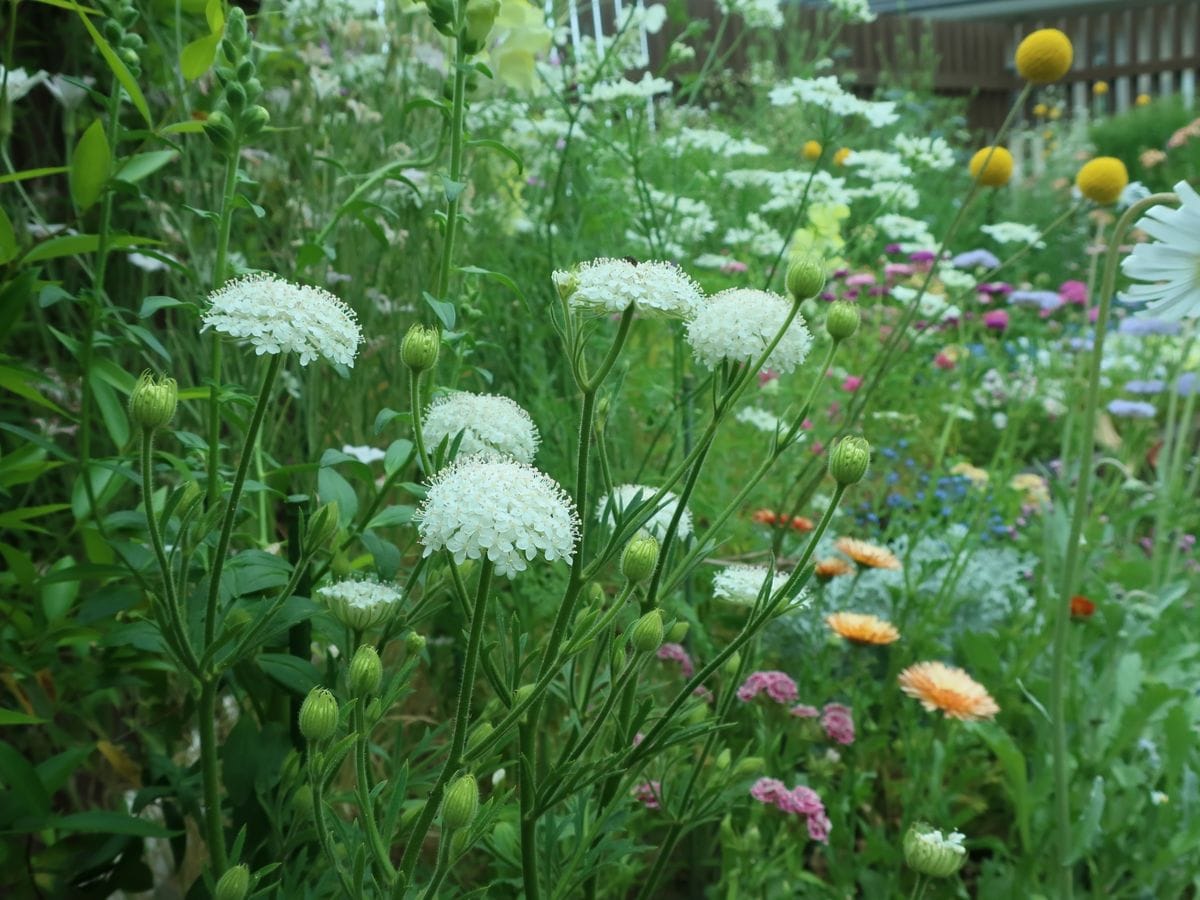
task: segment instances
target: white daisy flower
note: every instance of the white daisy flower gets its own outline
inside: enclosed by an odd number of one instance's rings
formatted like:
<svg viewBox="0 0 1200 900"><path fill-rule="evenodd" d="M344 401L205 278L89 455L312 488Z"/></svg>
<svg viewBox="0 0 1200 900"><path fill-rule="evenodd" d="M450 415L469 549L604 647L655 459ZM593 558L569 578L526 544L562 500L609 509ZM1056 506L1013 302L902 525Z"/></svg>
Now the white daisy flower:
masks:
<svg viewBox="0 0 1200 900"><path fill-rule="evenodd" d="M1200 314L1200 195L1184 180L1173 187L1181 201L1177 209L1161 205L1153 206L1134 226L1149 234L1155 241L1137 245L1121 264L1122 272L1136 283L1118 296L1121 301L1147 304L1140 314L1155 318L1175 321Z"/></svg>
<svg viewBox="0 0 1200 900"><path fill-rule="evenodd" d="M768 576L768 568L761 566L733 565L724 568L715 577L713 583L714 597L742 605L752 605L756 602L760 592ZM776 572L771 582L770 591L772 595L785 584L789 574Z"/></svg>
<svg viewBox="0 0 1200 900"><path fill-rule="evenodd" d="M540 554L550 561L572 561L579 532L579 520L573 503L554 479L519 461L485 456L467 457L440 471L428 486L428 495L414 517L425 556L446 548L460 564L467 559L487 559L494 563L496 574L512 577Z"/></svg>
<svg viewBox="0 0 1200 900"><path fill-rule="evenodd" d="M302 367L320 357L353 368L358 345L364 340L354 312L338 298L318 287L294 284L267 272L249 275L230 281L209 295L209 306L202 316L203 330L210 328L237 339L248 339L258 355L296 352Z"/></svg>
<svg viewBox="0 0 1200 900"><path fill-rule="evenodd" d="M423 432L424 440L432 449L449 437L451 443L458 434L463 433L458 455L463 457L486 451L500 452L526 464L533 462L540 439L538 430L526 411L508 397L455 392L436 398L424 413Z"/></svg>
<svg viewBox="0 0 1200 900"><path fill-rule="evenodd" d="M402 592L395 587L371 580L347 579L316 589L317 597L327 605L334 617L349 627L357 630L364 631L382 623L402 599Z"/></svg>
<svg viewBox="0 0 1200 900"><path fill-rule="evenodd" d="M633 484L625 484L614 487L611 494L600 502L597 509L597 521L612 527L617 519L625 519L627 510L636 508L640 516L647 510L640 508L655 495L656 489L649 486ZM662 497L655 511L641 527L660 541L664 539L679 502L678 495L668 491ZM692 534L693 529L691 513L685 509L681 515L676 535L682 541Z"/></svg>
<svg viewBox="0 0 1200 900"><path fill-rule="evenodd" d="M758 358L783 327L791 310L791 302L778 294L754 289L735 288L720 292L707 300L687 327L687 339L698 362L713 369L723 360L739 363ZM814 340L801 315L797 314L763 365L786 374L804 363Z"/></svg>
<svg viewBox="0 0 1200 900"><path fill-rule="evenodd" d="M570 271L558 270L553 273L554 284L572 307L582 310L606 313L621 313L632 303L641 314L665 318L690 318L701 304L703 296L699 286L677 266L668 262L655 261L636 263L618 259L601 258L580 264Z"/></svg>

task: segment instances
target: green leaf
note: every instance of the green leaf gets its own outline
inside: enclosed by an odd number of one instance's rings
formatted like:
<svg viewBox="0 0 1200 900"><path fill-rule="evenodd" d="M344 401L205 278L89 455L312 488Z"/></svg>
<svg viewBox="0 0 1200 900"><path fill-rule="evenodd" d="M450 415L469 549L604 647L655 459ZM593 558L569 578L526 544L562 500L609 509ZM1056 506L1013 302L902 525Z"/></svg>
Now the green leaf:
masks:
<svg viewBox="0 0 1200 900"><path fill-rule="evenodd" d="M119 449L128 445L131 433L124 403L115 390L93 370L87 378L98 408L110 438Z"/></svg>
<svg viewBox="0 0 1200 900"><path fill-rule="evenodd" d="M153 127L148 105L140 88L124 63L117 55L107 41L96 28L78 4L72 3L71 7L75 9L104 59L115 76L128 95L132 103L149 127Z"/></svg>
<svg viewBox="0 0 1200 900"><path fill-rule="evenodd" d="M357 495L349 482L331 467L322 465L318 473L318 492L322 503L333 501L337 502L339 515L339 527L344 528L353 520L357 513L358 507Z"/></svg>
<svg viewBox="0 0 1200 900"><path fill-rule="evenodd" d="M967 726L985 741L996 756L1004 775L1004 783L1015 810L1017 827L1022 846L1027 850L1031 849L1030 817L1031 811L1026 760L1020 749L1010 735L999 727L994 725L978 723Z"/></svg>
<svg viewBox="0 0 1200 900"><path fill-rule="evenodd" d="M464 182L456 182L445 176L442 176L445 196L448 202L453 202L459 198L468 185Z"/></svg>
<svg viewBox="0 0 1200 900"><path fill-rule="evenodd" d="M60 407L44 396L32 383L38 378L34 374L18 369L6 366L0 366L0 389L17 395L33 403L48 409L59 415L66 416L70 415Z"/></svg>
<svg viewBox="0 0 1200 900"><path fill-rule="evenodd" d="M213 64L222 36L221 32L216 32L188 43L182 50L180 54L180 71L187 80L194 80L206 73Z"/></svg>
<svg viewBox="0 0 1200 900"><path fill-rule="evenodd" d="M0 780L10 791L5 803L0 806L0 821L10 821L26 818L37 819L46 815L50 808L50 797L34 768L24 756L8 743L0 741Z"/></svg>
<svg viewBox="0 0 1200 900"><path fill-rule="evenodd" d="M483 277L494 279L507 287L515 293L519 298L524 299L524 295L522 291L515 281L508 276L501 273L475 266L457 267L460 272L479 275Z"/></svg>
<svg viewBox="0 0 1200 900"><path fill-rule="evenodd" d="M135 154L131 156L123 163L115 174L114 179L131 184L141 180L157 171L175 159L179 154L173 150L161 150Z"/></svg>
<svg viewBox="0 0 1200 900"><path fill-rule="evenodd" d="M170 837L175 833L153 822L116 811L100 810L91 810L55 818L46 824L58 830L69 833L107 834L140 837Z"/></svg>
<svg viewBox="0 0 1200 900"><path fill-rule="evenodd" d="M423 298L433 311L446 330L453 330L456 320L456 313L454 305L448 301L440 300L427 292L423 292Z"/></svg>
<svg viewBox="0 0 1200 900"><path fill-rule="evenodd" d="M47 167L25 170L0 176L0 184L10 183L53 175L66 173L69 171L67 167L63 166L57 167Z"/></svg>
<svg viewBox="0 0 1200 900"><path fill-rule="evenodd" d="M23 256L20 261L22 265L58 258L95 252L99 246L99 236L94 234L81 234L56 237L39 243ZM123 249L131 247L162 244L159 240L140 236L119 234L109 236L109 249Z"/></svg>
<svg viewBox="0 0 1200 900"><path fill-rule="evenodd" d="M183 133L198 133L203 131L203 122L198 120L190 119L168 125L159 130L158 135L167 135Z"/></svg>
<svg viewBox="0 0 1200 900"><path fill-rule="evenodd" d="M31 725L43 724L47 720L32 716L18 711L5 708L0 708L0 726Z"/></svg>
<svg viewBox="0 0 1200 900"><path fill-rule="evenodd" d="M411 506L391 505L382 510L373 517L366 527L368 529L382 528L411 523L415 508Z"/></svg>
<svg viewBox="0 0 1200 900"><path fill-rule="evenodd" d="M101 119L96 119L85 131L79 140L72 156L69 180L71 196L78 209L84 210L92 206L100 197L109 176L112 163L111 152Z"/></svg>
<svg viewBox="0 0 1200 900"><path fill-rule="evenodd" d="M138 313L139 318L146 318L163 309L176 307L186 305L184 302L175 298L164 296L149 296L144 299Z"/></svg>
<svg viewBox="0 0 1200 900"><path fill-rule="evenodd" d="M385 474L391 476L411 459L414 449L413 443L406 439L397 439L387 449L384 461Z"/></svg>
<svg viewBox="0 0 1200 900"><path fill-rule="evenodd" d="M208 0L204 10L207 22L211 32L215 34L219 33L223 33L225 22L222 0Z"/></svg>
<svg viewBox="0 0 1200 900"><path fill-rule="evenodd" d="M256 659L263 672L297 695L306 695L315 686L320 683L320 674L312 664L306 660L286 654L272 653L263 653Z"/></svg>
<svg viewBox="0 0 1200 900"><path fill-rule="evenodd" d="M466 146L472 148L483 148L495 150L507 157L517 166L518 170L517 175L519 176L523 173L524 167L523 161L517 152L511 148L497 140L491 139L474 139L466 142Z"/></svg>
<svg viewBox="0 0 1200 900"><path fill-rule="evenodd" d="M9 218L2 208L0 208L0 265L5 264L15 258L17 251L14 229Z"/></svg>
<svg viewBox="0 0 1200 900"><path fill-rule="evenodd" d="M1090 851L1100 831L1101 820L1105 805L1104 780L1101 776L1096 776L1093 781L1087 805L1074 828L1071 853L1065 864L1073 864L1082 858Z"/></svg>

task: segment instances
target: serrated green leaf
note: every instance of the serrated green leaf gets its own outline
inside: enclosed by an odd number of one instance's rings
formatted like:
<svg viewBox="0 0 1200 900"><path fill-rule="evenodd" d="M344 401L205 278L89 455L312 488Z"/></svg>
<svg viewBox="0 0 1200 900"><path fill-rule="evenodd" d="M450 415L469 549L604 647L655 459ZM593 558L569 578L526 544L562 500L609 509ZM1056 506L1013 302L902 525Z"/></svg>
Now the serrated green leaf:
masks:
<svg viewBox="0 0 1200 900"><path fill-rule="evenodd" d="M100 197L109 176L112 162L110 149L102 121L97 118L85 131L77 143L71 162L69 181L71 195L77 209L84 210L92 206Z"/></svg>

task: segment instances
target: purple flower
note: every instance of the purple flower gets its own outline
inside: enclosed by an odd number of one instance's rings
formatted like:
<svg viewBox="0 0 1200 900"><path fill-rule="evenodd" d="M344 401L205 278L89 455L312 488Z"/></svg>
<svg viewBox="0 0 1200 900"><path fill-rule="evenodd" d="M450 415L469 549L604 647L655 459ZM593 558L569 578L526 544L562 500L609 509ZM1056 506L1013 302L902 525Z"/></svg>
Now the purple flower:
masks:
<svg viewBox="0 0 1200 900"><path fill-rule="evenodd" d="M690 678L694 673L694 665L689 655L679 643L665 643L657 650L657 659L676 662L680 665L681 673L684 678Z"/></svg>
<svg viewBox="0 0 1200 900"><path fill-rule="evenodd" d="M991 282L977 285L976 290L980 293L990 296L1000 294L1007 295L1013 291L1012 286L1005 282Z"/></svg>
<svg viewBox="0 0 1200 900"><path fill-rule="evenodd" d="M1196 392L1197 388L1197 374L1193 372L1190 372L1180 375L1176 382L1175 387L1176 393L1182 396L1190 396Z"/></svg>
<svg viewBox="0 0 1200 900"><path fill-rule="evenodd" d="M1181 322L1176 320L1159 319L1137 316L1131 316L1123 319L1118 327L1118 333L1136 336L1175 335L1181 331Z"/></svg>
<svg viewBox="0 0 1200 900"><path fill-rule="evenodd" d="M956 268L967 268L982 267L988 269L998 268L1000 261L993 253L985 249L977 249L955 255L951 261Z"/></svg>
<svg viewBox="0 0 1200 900"><path fill-rule="evenodd" d="M1149 395L1157 394L1162 392L1166 386L1164 381L1159 379L1153 379L1151 380L1132 380L1125 384L1124 389L1127 393Z"/></svg>
<svg viewBox="0 0 1200 900"><path fill-rule="evenodd" d="M738 698L744 702L748 702L752 700L764 691L770 699L779 704L792 703L797 699L798 689L794 680L784 672L776 671L760 671L751 674L737 691Z"/></svg>
<svg viewBox="0 0 1200 900"><path fill-rule="evenodd" d="M793 717L804 718L818 718L821 713L816 707L804 704L798 704L789 711Z"/></svg>
<svg viewBox="0 0 1200 900"><path fill-rule="evenodd" d="M933 251L924 250L922 251L916 251L909 254L909 260L914 263L929 263L936 259L936 255Z"/></svg>
<svg viewBox="0 0 1200 900"><path fill-rule="evenodd" d="M984 325L989 329L999 331L1003 331L1008 327L1009 321L1009 314L1004 310L993 310L984 314L983 319Z"/></svg>
<svg viewBox="0 0 1200 900"><path fill-rule="evenodd" d="M1088 291L1087 286L1084 282L1076 280L1069 280L1060 284L1058 292L1060 297L1067 303L1079 305L1086 305L1088 300Z"/></svg>
<svg viewBox="0 0 1200 900"><path fill-rule="evenodd" d="M855 739L855 731L851 708L837 703L830 703L825 705L822 715L821 722L827 736L830 740L840 744L847 745L853 744Z"/></svg>
<svg viewBox="0 0 1200 900"><path fill-rule="evenodd" d="M888 254L896 254L901 252L901 245L898 243L890 243L885 246L884 251Z"/></svg>
<svg viewBox="0 0 1200 900"><path fill-rule="evenodd" d="M1014 290L1008 297L1008 303L1015 305L1026 305L1035 306L1044 311L1052 311L1064 305L1065 301L1058 293L1052 291Z"/></svg>
<svg viewBox="0 0 1200 900"><path fill-rule="evenodd" d="M1106 406L1109 413L1115 416L1134 418L1151 419L1156 416L1156 409L1153 404L1142 401L1132 401L1120 399L1115 399Z"/></svg>

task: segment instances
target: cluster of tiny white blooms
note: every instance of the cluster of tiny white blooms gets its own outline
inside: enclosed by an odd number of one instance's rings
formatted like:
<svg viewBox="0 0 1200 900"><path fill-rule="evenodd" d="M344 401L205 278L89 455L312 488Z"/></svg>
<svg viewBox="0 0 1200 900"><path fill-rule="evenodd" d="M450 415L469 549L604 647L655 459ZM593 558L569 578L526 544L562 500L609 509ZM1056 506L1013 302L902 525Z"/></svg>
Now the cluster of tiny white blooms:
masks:
<svg viewBox="0 0 1200 900"><path fill-rule="evenodd" d="M623 195L633 195L640 190L654 209L657 226L653 241L648 234L628 228L624 238L637 253L682 258L687 256L690 248L700 243L717 228L718 223L710 207L704 201L662 191L650 185L635 185L631 182L613 185L613 190Z"/></svg>
<svg viewBox="0 0 1200 900"><path fill-rule="evenodd" d="M703 296L699 286L685 273L672 263L657 261L636 264L625 260L603 258L584 263L569 271L556 270L552 277L557 289L566 292L568 302L573 308L608 313L620 313L632 304L643 314L667 318L690 318L701 304Z"/></svg>
<svg viewBox="0 0 1200 900"><path fill-rule="evenodd" d="M864 100L844 90L834 75L809 79L795 78L789 82L777 85L769 93L769 99L772 105L784 107L802 103L816 106L842 117L855 115L863 117L874 127L879 128L891 125L899 119L895 103L890 101L879 102Z"/></svg>
<svg viewBox="0 0 1200 900"><path fill-rule="evenodd" d="M912 210L920 206L920 194L911 183L895 181L874 181L865 187L851 188L844 192L849 199L865 199L890 208Z"/></svg>
<svg viewBox="0 0 1200 900"><path fill-rule="evenodd" d="M745 22L747 27L779 29L783 26L784 20L778 0L717 0L717 4L724 15L739 14Z"/></svg>
<svg viewBox="0 0 1200 900"><path fill-rule="evenodd" d="M340 621L354 628L365 630L383 621L403 596L399 589L373 580L355 579L346 579L317 589L317 595Z"/></svg>
<svg viewBox="0 0 1200 900"><path fill-rule="evenodd" d="M744 407L735 414L735 420L741 423L746 424L766 433L777 433L781 424L780 419L769 411L758 407Z"/></svg>
<svg viewBox="0 0 1200 900"><path fill-rule="evenodd" d="M881 150L852 150L844 162L846 166L863 169L865 176L875 180L899 181L910 177L914 173L899 154Z"/></svg>
<svg viewBox="0 0 1200 900"><path fill-rule="evenodd" d="M439 472L429 484L426 498L414 516L425 557L443 548L450 552L458 564L468 559L488 559L494 564L497 574L512 577L540 554L550 561L572 559L579 532L579 520L572 501L552 478L527 465L512 460L483 455L462 459Z"/></svg>
<svg viewBox="0 0 1200 900"><path fill-rule="evenodd" d="M655 488L636 484L625 484L616 487L597 507L597 520L612 527L616 520L624 518L628 510L636 507L638 517L644 515L647 510L642 508L657 492ZM669 491L664 493L650 517L640 527L660 540L664 539L679 504L679 496ZM676 533L678 539L683 540L690 536L693 529L691 513L685 507L680 518Z"/></svg>
<svg viewBox="0 0 1200 900"><path fill-rule="evenodd" d="M903 215L889 213L877 217L874 222L875 226L885 235L895 241L931 242L935 240L926 223L922 221Z"/></svg>
<svg viewBox="0 0 1200 900"><path fill-rule="evenodd" d="M677 135L667 139L663 144L664 148L671 152L681 150L702 151L727 157L744 156L761 156L769 154L769 150L766 146L747 139L740 139L719 130L684 127Z"/></svg>
<svg viewBox="0 0 1200 900"><path fill-rule="evenodd" d="M423 433L426 444L432 449L446 439L452 444L458 434L462 434L459 455L464 457L485 451L493 451L508 455L522 463L532 463L540 440L538 430L527 412L512 400L503 396L455 392L436 398L426 411L423 426Z"/></svg>
<svg viewBox="0 0 1200 900"><path fill-rule="evenodd" d="M899 132L894 138L893 145L904 160L912 165L937 171L945 171L955 166L955 155L951 146L942 137L913 137Z"/></svg>
<svg viewBox="0 0 1200 900"><path fill-rule="evenodd" d="M791 310L792 303L778 294L754 289L733 288L723 291L708 298L687 327L687 339L698 362L713 369L723 360L738 363L756 359L767 347L783 327ZM763 365L785 375L804 363L814 340L801 315L797 313Z"/></svg>
<svg viewBox="0 0 1200 900"><path fill-rule="evenodd" d="M948 289L958 292L965 291L972 288L977 284L977 280L971 273L945 266L938 269L938 277Z"/></svg>
<svg viewBox="0 0 1200 900"><path fill-rule="evenodd" d="M944 836L940 830L934 829L915 833L916 839L935 850L947 850L959 855L964 855L966 850L963 844L966 835L955 831Z"/></svg>
<svg viewBox="0 0 1200 900"><path fill-rule="evenodd" d="M355 314L348 306L328 292L318 287L293 284L271 274L263 273L248 275L229 282L209 295L209 306L202 316L203 330L210 328L234 338L250 340L258 355L296 352L302 366L320 357L351 367L363 336Z"/></svg>
<svg viewBox="0 0 1200 900"><path fill-rule="evenodd" d="M831 8L840 13L848 22L864 24L874 22L877 17L870 9L867 0L829 0Z"/></svg>
<svg viewBox="0 0 1200 900"><path fill-rule="evenodd" d="M663 78L650 75L647 71L638 83L624 78L612 81L597 83L584 98L590 103L623 103L630 100L644 100L658 95L671 93L673 86L671 82Z"/></svg>
<svg viewBox="0 0 1200 900"><path fill-rule="evenodd" d="M1161 205L1151 207L1135 226L1155 238L1153 242L1136 245L1132 253L1121 262L1123 273L1136 282L1120 296L1123 301L1147 302L1146 315L1169 320L1177 320L1200 313L1200 195L1184 180L1173 187L1180 200L1178 208Z"/></svg>
<svg viewBox="0 0 1200 900"><path fill-rule="evenodd" d="M823 170L810 173L799 169L780 171L761 169L735 169L724 174L724 181L728 186L739 189L761 189L767 192L768 198L759 205L760 212L793 211L807 195L807 202L811 205L834 203L848 203L850 198L844 178L834 176Z"/></svg>
<svg viewBox="0 0 1200 900"><path fill-rule="evenodd" d="M739 604L754 604L768 577L769 572L767 568L761 566L733 565L724 568L714 577L713 590L715 597ZM783 587L789 576L784 573L775 572L769 589L772 595Z"/></svg>
<svg viewBox="0 0 1200 900"><path fill-rule="evenodd" d="M773 258L778 255L784 243L784 237L757 213L751 212L744 217L744 227L727 229L723 242L728 245L743 245L754 255Z"/></svg>
<svg viewBox="0 0 1200 900"><path fill-rule="evenodd" d="M1014 243L1024 245L1032 245L1039 249L1044 248L1046 243L1040 239L1041 233L1039 229L1022 223L1010 222L1002 222L981 226L980 230L1001 244Z"/></svg>

